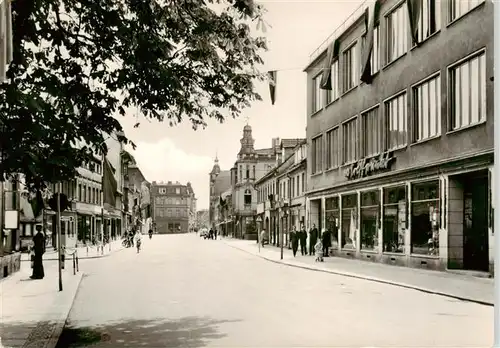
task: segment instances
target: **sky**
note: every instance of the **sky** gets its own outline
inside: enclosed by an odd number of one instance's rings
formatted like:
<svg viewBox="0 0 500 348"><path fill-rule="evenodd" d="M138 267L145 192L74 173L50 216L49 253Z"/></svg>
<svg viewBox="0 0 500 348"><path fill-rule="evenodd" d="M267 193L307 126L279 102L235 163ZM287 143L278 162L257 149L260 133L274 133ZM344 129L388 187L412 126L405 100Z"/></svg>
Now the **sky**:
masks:
<svg viewBox="0 0 500 348"><path fill-rule="evenodd" d="M197 210L207 209L209 204L209 174L217 154L222 171L227 170L234 166L247 117L251 127L256 148L271 148L271 138L298 138L305 137L306 118L306 75L303 70L309 62L309 55L363 2L359 0L299 1L275 1L259 1L268 10L264 18L270 26L263 35L267 36L269 50L262 55L265 64L260 71L277 70L276 105L271 104L268 83L257 84L257 90L263 98L263 102L254 102L251 108L247 108L238 119L228 119L223 124L209 120L205 129L192 130L189 121L173 127L165 123L145 119L134 112L120 119L127 137L137 145L136 149L131 151L147 181L178 181L184 184L191 182L197 199ZM136 122L141 122L138 128L133 127Z"/></svg>

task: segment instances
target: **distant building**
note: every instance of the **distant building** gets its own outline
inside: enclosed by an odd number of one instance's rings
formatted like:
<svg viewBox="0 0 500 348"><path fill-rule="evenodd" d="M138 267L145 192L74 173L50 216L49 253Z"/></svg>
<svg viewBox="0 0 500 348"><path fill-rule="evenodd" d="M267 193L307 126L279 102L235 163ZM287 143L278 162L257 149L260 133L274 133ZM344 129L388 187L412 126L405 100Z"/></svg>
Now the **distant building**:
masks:
<svg viewBox="0 0 500 348"><path fill-rule="evenodd" d="M210 224L209 215L209 211L208 209L204 209L196 212L196 219L195 228L198 229L205 228L209 228Z"/></svg>
<svg viewBox="0 0 500 348"><path fill-rule="evenodd" d="M178 182L173 183L170 181L166 183L153 181L151 188L151 196L153 215L153 224L158 234L183 233L187 233L189 229L189 225L192 214L192 209L196 207L196 200L194 192L190 184L184 185Z"/></svg>
<svg viewBox="0 0 500 348"><path fill-rule="evenodd" d="M230 170L221 171L219 164L218 158L216 156L212 170L209 175L210 177L210 191L209 214L209 223L210 227L214 227L218 223L215 218L216 212L216 205L218 204L221 194L228 190L231 186L231 174Z"/></svg>

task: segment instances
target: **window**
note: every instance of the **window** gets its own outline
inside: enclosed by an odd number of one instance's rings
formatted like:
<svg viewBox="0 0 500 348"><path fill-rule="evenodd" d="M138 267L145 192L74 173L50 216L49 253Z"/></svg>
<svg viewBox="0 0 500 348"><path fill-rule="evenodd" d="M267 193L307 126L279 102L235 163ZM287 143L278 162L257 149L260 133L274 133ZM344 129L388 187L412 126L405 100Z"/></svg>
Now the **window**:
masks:
<svg viewBox="0 0 500 348"><path fill-rule="evenodd" d="M341 246L342 248L351 249L356 249L356 241L357 219L357 194L352 194L343 196L342 197L342 221Z"/></svg>
<svg viewBox="0 0 500 348"><path fill-rule="evenodd" d="M414 125L414 131L413 141L419 141L441 135L441 112L440 77L439 75L428 80L413 88L413 109L414 113L413 117Z"/></svg>
<svg viewBox="0 0 500 348"><path fill-rule="evenodd" d="M83 201L82 186L82 185L80 182L78 185L78 199L81 203Z"/></svg>
<svg viewBox="0 0 500 348"><path fill-rule="evenodd" d="M305 192L305 173L302 173L302 192Z"/></svg>
<svg viewBox="0 0 500 348"><path fill-rule="evenodd" d="M374 27L373 38L373 45L370 58L371 68L371 73L373 74L379 71L380 69L380 29L379 25ZM362 38L362 52L363 52L366 42L366 33ZM364 64L364 62L360 62L361 66L361 70L363 68L362 64Z"/></svg>
<svg viewBox="0 0 500 348"><path fill-rule="evenodd" d="M180 200L178 199L176 199L175 203L176 205L180 205Z"/></svg>
<svg viewBox="0 0 500 348"><path fill-rule="evenodd" d="M425 182L412 185L411 228L411 253L423 255L439 255L439 224L440 220L439 205L439 180Z"/></svg>
<svg viewBox="0 0 500 348"><path fill-rule="evenodd" d="M303 192L300 192L300 175L297 175L296 180L296 189L297 195L301 194Z"/></svg>
<svg viewBox="0 0 500 348"><path fill-rule="evenodd" d="M322 108L322 91L320 87L321 85L321 79L322 75L321 74L313 78L313 91L312 95L313 105L312 111L314 113L318 111Z"/></svg>
<svg viewBox="0 0 500 348"><path fill-rule="evenodd" d="M253 168L253 178L255 181L256 177L256 167L254 164L252 170Z"/></svg>
<svg viewBox="0 0 500 348"><path fill-rule="evenodd" d="M340 95L339 90L339 63L338 58L336 61L332 63L331 70L331 82L332 90L327 90L326 99L327 97L327 103L329 103L338 99Z"/></svg>
<svg viewBox="0 0 500 348"><path fill-rule="evenodd" d="M294 178L290 178L290 184L291 198L295 196L294 188L295 188L294 182Z"/></svg>
<svg viewBox="0 0 500 348"><path fill-rule="evenodd" d="M485 52L484 51L455 66L450 69L450 86L451 96L450 101L451 129L454 130L480 123L486 120L486 69Z"/></svg>
<svg viewBox="0 0 500 348"><path fill-rule="evenodd" d="M87 190L85 185L83 185L83 197L82 202L87 202Z"/></svg>
<svg viewBox="0 0 500 348"><path fill-rule="evenodd" d="M387 58L386 62L387 64L397 59L407 52L408 46L408 26L407 19L408 15L406 7L406 2L405 2L389 14L386 19L387 23L386 29L387 45Z"/></svg>
<svg viewBox="0 0 500 348"><path fill-rule="evenodd" d="M436 0L420 0L421 3L419 21L417 24L417 37L419 42L424 40L436 32L440 29L440 22L441 18L440 3ZM463 2L467 2L466 0Z"/></svg>
<svg viewBox="0 0 500 348"><path fill-rule="evenodd" d="M383 191L384 196L383 201L383 252L404 253L405 251L405 233L407 226L407 203L406 186L400 186L398 187L385 188Z"/></svg>
<svg viewBox="0 0 500 348"><path fill-rule="evenodd" d="M325 209L326 229L331 232L332 244L332 248L336 249L338 246L338 230L340 226L340 216L339 197L330 197L325 199Z"/></svg>
<svg viewBox="0 0 500 348"><path fill-rule="evenodd" d="M480 4L484 2L484 0L449 0L449 6L450 22L462 16Z"/></svg>
<svg viewBox="0 0 500 348"><path fill-rule="evenodd" d="M323 138L322 135L321 135L313 139L312 140L312 174L318 173L322 171L322 142Z"/></svg>
<svg viewBox="0 0 500 348"><path fill-rule="evenodd" d="M356 58L356 43L343 53L343 89L344 93L355 87L357 85L358 73Z"/></svg>
<svg viewBox="0 0 500 348"><path fill-rule="evenodd" d="M378 245L378 233L380 205L380 198L379 191L372 191L368 192L363 192L361 195L360 233L361 249L368 250L374 250Z"/></svg>
<svg viewBox="0 0 500 348"><path fill-rule="evenodd" d="M386 121L386 131L387 149L390 150L401 148L407 144L407 133L406 100L406 92L398 96L393 98L385 103Z"/></svg>
<svg viewBox="0 0 500 348"><path fill-rule="evenodd" d="M246 165L246 177L244 177L248 180L250 177L250 172L249 165Z"/></svg>
<svg viewBox="0 0 500 348"><path fill-rule="evenodd" d="M247 189L246 191L245 189L244 196L244 204L247 205L251 205L252 201L252 198L251 191Z"/></svg>
<svg viewBox="0 0 500 348"><path fill-rule="evenodd" d="M379 115L379 107L376 107L362 114L363 141L363 157L370 157L379 154L381 151L380 137L381 133L381 127Z"/></svg>
<svg viewBox="0 0 500 348"><path fill-rule="evenodd" d="M243 181L242 166L243 165L239 165L239 176L241 181Z"/></svg>
<svg viewBox="0 0 500 348"><path fill-rule="evenodd" d="M159 188L159 193L162 194L166 194L166 188Z"/></svg>
<svg viewBox="0 0 500 348"><path fill-rule="evenodd" d="M357 118L355 118L343 124L343 164L350 163L356 161L357 157Z"/></svg>
<svg viewBox="0 0 500 348"><path fill-rule="evenodd" d="M176 194L180 194L180 188L175 188L175 192Z"/></svg>
<svg viewBox="0 0 500 348"><path fill-rule="evenodd" d="M331 130L326 133L326 169L336 168L339 164L339 127Z"/></svg>

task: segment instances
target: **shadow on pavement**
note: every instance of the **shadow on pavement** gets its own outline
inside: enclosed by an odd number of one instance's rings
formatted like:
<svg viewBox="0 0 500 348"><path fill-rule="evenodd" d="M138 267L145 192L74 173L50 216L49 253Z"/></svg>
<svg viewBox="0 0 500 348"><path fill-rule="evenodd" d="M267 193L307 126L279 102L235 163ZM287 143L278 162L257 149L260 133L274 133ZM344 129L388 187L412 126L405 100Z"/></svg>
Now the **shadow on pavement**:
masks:
<svg viewBox="0 0 500 348"><path fill-rule="evenodd" d="M216 320L205 317L186 317L181 319L169 320L162 319L150 320L135 320L116 322L101 326L89 327L78 327L70 325L65 327L60 337L56 348L69 348L91 346L116 347L204 347L210 341L220 339L226 336L218 331L218 325L223 323L238 322L242 320Z"/></svg>

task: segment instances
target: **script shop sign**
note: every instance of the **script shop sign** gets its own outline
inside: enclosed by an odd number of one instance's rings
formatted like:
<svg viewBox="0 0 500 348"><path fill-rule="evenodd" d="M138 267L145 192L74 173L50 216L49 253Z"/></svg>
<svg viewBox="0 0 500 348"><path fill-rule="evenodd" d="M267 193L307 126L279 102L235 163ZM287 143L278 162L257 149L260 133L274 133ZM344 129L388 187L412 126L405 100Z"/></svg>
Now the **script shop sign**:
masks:
<svg viewBox="0 0 500 348"><path fill-rule="evenodd" d="M392 152L387 152L380 154L380 156L368 159L366 158L359 161L353 164L345 171L345 175L348 180L352 180L362 178L373 174L379 171L388 170L395 159Z"/></svg>

